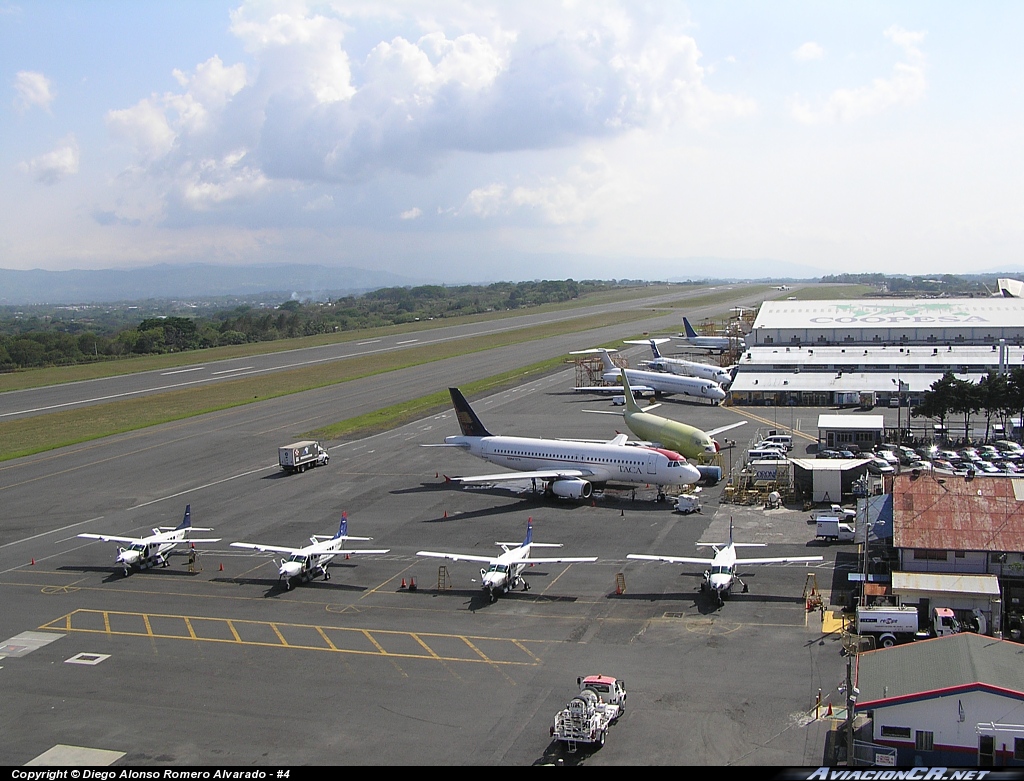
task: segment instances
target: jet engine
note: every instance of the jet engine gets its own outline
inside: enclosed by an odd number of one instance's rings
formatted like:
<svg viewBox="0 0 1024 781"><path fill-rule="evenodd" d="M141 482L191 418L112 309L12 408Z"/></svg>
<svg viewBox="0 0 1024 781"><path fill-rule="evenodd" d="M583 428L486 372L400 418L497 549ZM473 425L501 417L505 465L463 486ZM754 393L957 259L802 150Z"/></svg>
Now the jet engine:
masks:
<svg viewBox="0 0 1024 781"><path fill-rule="evenodd" d="M586 499L592 495L592 485L588 481L580 479L566 479L554 481L551 487L552 492L557 496L567 498L579 499L580 498Z"/></svg>

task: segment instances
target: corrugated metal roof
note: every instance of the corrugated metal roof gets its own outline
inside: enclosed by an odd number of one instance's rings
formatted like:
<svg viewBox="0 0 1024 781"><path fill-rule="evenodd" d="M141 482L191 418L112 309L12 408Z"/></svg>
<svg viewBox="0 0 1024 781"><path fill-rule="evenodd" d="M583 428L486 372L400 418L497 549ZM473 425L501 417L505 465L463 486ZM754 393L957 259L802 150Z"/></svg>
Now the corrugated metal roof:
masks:
<svg viewBox="0 0 1024 781"><path fill-rule="evenodd" d="M829 392L844 391L849 392L872 391L879 393L893 393L895 389L894 381L896 377L896 370L882 370L874 372L843 372L842 377L837 377L835 371L759 371L741 368L729 390L735 392L764 392L787 391ZM918 394L930 389L932 385L942 377L942 372L900 373L900 379L904 386L904 393ZM957 371L957 377L977 384L986 373L964 373Z"/></svg>
<svg viewBox="0 0 1024 781"><path fill-rule="evenodd" d="M993 687L1003 690L1004 694L1024 696L1024 666L1021 662L1024 649L1018 643L965 632L959 634L863 653L858 656L857 685L860 690L858 709L883 706L903 698L917 698L942 695L946 691L960 687Z"/></svg>
<svg viewBox="0 0 1024 781"><path fill-rule="evenodd" d="M985 575L911 572L895 571L891 573L892 593L911 592L925 592L978 595L999 597L1000 593L998 578L994 575Z"/></svg>
<svg viewBox="0 0 1024 781"><path fill-rule="evenodd" d="M766 301L762 303L752 328L798 328L817 329L840 326L848 329L902 326L911 327L946 326L961 324L977 327L1019 327L1024 321L1024 299L992 298L968 299L949 298L945 299L873 299Z"/></svg>
<svg viewBox="0 0 1024 781"><path fill-rule="evenodd" d="M912 474L903 473L895 477L893 485L893 543L898 548L1014 552L1024 552L1024 503L1016 497L1012 480L979 476L969 479L959 476L939 476L922 472L916 479Z"/></svg>

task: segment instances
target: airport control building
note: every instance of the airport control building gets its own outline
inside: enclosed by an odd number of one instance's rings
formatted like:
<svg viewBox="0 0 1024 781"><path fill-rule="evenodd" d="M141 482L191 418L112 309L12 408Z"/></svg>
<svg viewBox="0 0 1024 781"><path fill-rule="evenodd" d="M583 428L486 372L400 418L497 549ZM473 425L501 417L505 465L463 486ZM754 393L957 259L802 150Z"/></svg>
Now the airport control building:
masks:
<svg viewBox="0 0 1024 781"><path fill-rule="evenodd" d="M913 403L947 371L953 371L958 377L976 382L990 372L1024 365L1024 298L975 298L812 300L765 301L762 305L747 340L731 390L732 403L829 406L856 406L862 394L874 394L872 402L884 405L894 402L903 391L903 404Z"/></svg>

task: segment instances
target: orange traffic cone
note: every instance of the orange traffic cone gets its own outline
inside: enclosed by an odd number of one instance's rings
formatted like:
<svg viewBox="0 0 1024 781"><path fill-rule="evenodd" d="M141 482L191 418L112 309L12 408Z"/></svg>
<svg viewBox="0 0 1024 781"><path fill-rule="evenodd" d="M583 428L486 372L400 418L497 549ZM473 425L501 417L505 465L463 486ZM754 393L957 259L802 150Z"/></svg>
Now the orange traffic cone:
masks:
<svg viewBox="0 0 1024 781"><path fill-rule="evenodd" d="M446 510L445 509L443 516L443 518L447 518L448 516L448 514Z"/></svg>
<svg viewBox="0 0 1024 781"><path fill-rule="evenodd" d="M407 590L414 591L417 589L416 583L414 577L410 577L409 585Z"/></svg>
<svg viewBox="0 0 1024 781"><path fill-rule="evenodd" d="M224 571L223 565L221 562L219 566L219 571Z"/></svg>
<svg viewBox="0 0 1024 781"><path fill-rule="evenodd" d="M407 584L405 578L403 577L401 584L400 589L405 589L407 588Z"/></svg>
<svg viewBox="0 0 1024 781"><path fill-rule="evenodd" d="M345 558L345 560L350 560L350 554L346 553Z"/></svg>
<svg viewBox="0 0 1024 781"><path fill-rule="evenodd" d="M830 716L829 717L833 716L833 708L831 702L829 702L827 712L827 716Z"/></svg>
<svg viewBox="0 0 1024 781"><path fill-rule="evenodd" d="M35 561L33 557L31 560L31 565L33 566L35 565Z"/></svg>

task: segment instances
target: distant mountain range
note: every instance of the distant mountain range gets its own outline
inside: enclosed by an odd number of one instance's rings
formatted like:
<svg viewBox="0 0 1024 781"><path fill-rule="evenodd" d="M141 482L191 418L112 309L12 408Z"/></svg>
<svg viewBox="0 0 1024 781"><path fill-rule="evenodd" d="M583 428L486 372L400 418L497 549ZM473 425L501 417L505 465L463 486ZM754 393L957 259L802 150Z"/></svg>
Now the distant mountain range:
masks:
<svg viewBox="0 0 1024 781"><path fill-rule="evenodd" d="M0 305L109 303L119 301L136 301L150 299L180 299L228 296L254 296L263 294L278 298L322 299L360 293L383 287L414 285L422 283L384 271L370 271L358 268L302 265L227 266L203 264L176 265L163 264L129 269L76 270L61 271L0 269Z"/></svg>

